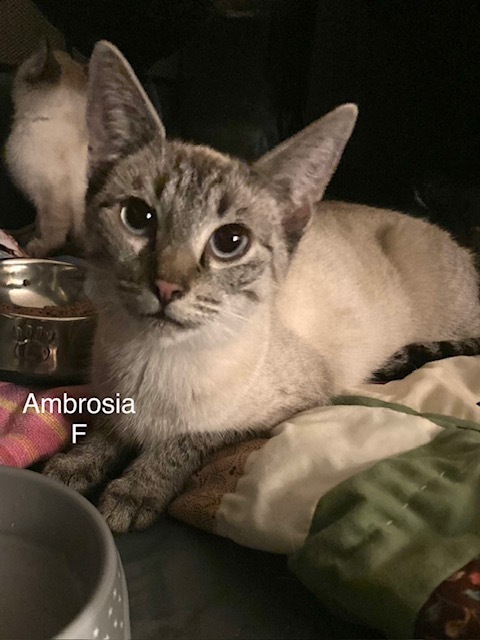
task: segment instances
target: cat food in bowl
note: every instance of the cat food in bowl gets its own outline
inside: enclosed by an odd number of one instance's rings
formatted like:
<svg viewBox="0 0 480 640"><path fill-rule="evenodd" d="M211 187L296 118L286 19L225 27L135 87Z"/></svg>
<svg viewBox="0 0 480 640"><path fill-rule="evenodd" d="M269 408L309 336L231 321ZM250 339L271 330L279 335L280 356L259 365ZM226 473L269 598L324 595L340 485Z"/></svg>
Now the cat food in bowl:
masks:
<svg viewBox="0 0 480 640"><path fill-rule="evenodd" d="M3 260L0 264L0 370L3 378L21 382L70 383L86 381L91 348L96 321L95 310L85 293L85 271L80 267L60 261L24 258Z"/></svg>
<svg viewBox="0 0 480 640"><path fill-rule="evenodd" d="M91 638L117 640L130 640L128 598L123 568L111 533L99 512L82 496L56 481L31 471L0 466L0 605L0 638L24 639L41 638L57 638L68 639Z"/></svg>

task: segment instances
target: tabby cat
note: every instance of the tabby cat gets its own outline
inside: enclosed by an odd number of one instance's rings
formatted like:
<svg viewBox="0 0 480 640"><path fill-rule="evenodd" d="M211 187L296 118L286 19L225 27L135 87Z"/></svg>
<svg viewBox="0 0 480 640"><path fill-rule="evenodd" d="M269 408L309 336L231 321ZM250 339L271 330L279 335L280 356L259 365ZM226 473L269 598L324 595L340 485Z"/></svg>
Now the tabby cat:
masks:
<svg viewBox="0 0 480 640"><path fill-rule="evenodd" d="M100 314L93 355L93 388L100 397L113 397L116 392L135 401L136 415L103 416L82 442L49 460L45 472L84 493L105 483L98 506L114 532L149 526L213 450L257 432L265 431L298 411L326 403L333 394L364 381L395 356L398 363L407 344L458 341L480 335L478 278L470 253L437 226L400 213L353 204L320 201L354 127L358 109L350 104L341 106L262 157L252 166L206 147L166 140L163 126L125 59L111 43L99 42L94 49L89 68L90 83L87 116L90 144L86 221L90 287Z"/></svg>

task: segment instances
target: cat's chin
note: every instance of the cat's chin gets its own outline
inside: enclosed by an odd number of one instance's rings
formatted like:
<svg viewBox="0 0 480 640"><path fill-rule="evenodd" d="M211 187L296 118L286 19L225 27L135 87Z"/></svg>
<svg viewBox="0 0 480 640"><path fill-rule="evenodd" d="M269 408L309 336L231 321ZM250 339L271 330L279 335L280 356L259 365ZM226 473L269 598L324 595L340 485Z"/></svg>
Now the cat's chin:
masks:
<svg viewBox="0 0 480 640"><path fill-rule="evenodd" d="M169 313L162 310L154 313L147 314L145 316L162 327L172 327L179 330L186 330L194 328L197 326L192 324L187 321L183 321Z"/></svg>
<svg viewBox="0 0 480 640"><path fill-rule="evenodd" d="M164 346L184 342L194 335L198 333L199 324L178 318L172 314L161 311L154 313L140 315L140 319L144 322L148 323L151 331L156 333Z"/></svg>

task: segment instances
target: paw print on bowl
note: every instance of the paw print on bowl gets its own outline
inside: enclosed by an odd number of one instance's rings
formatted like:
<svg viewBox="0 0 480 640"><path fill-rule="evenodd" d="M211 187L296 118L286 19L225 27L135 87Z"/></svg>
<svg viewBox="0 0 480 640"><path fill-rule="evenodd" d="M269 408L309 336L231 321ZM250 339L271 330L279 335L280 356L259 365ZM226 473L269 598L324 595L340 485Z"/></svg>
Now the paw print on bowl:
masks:
<svg viewBox="0 0 480 640"><path fill-rule="evenodd" d="M55 341L55 332L53 329L40 325L33 326L32 324L27 323L15 326L14 331L16 343L15 346L15 353L18 358L33 363L41 363L48 359Z"/></svg>

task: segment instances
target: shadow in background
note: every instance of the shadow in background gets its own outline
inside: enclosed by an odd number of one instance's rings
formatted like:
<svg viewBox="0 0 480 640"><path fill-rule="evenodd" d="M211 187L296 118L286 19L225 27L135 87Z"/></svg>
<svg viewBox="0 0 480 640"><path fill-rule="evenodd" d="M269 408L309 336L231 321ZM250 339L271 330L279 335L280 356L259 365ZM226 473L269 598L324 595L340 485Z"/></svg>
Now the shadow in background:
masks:
<svg viewBox="0 0 480 640"><path fill-rule="evenodd" d="M343 101L355 101L361 109L358 123L327 196L390 207L429 216L451 230L463 242L477 244L480 213L480 4L475 0L313 0L151 0L140 3L130 0L36 0L48 19L64 33L68 44L88 56L95 41L104 37L116 43L135 67L164 118L170 135L207 144L251 160Z"/></svg>

